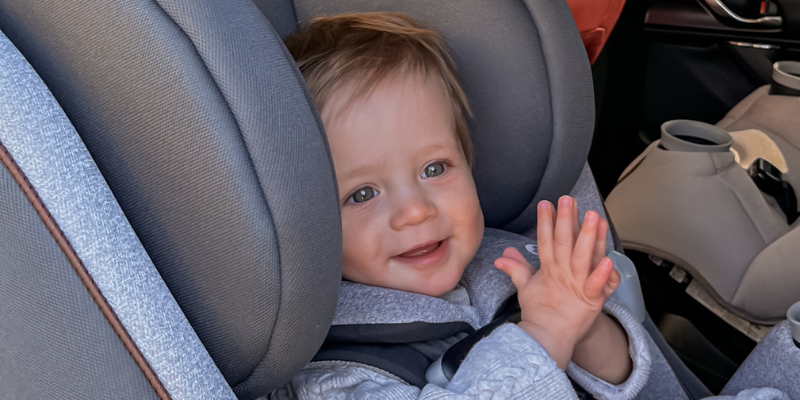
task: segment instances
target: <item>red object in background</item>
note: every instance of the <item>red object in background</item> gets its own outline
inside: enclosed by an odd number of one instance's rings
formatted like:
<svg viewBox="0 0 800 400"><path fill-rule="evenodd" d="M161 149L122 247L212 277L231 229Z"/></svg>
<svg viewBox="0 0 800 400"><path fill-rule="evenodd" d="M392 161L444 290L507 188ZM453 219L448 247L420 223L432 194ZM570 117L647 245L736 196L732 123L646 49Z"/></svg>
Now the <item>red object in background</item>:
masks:
<svg viewBox="0 0 800 400"><path fill-rule="evenodd" d="M621 13L625 0L567 0L567 3L572 13L579 31L588 55L591 64L594 62L602 49Z"/></svg>

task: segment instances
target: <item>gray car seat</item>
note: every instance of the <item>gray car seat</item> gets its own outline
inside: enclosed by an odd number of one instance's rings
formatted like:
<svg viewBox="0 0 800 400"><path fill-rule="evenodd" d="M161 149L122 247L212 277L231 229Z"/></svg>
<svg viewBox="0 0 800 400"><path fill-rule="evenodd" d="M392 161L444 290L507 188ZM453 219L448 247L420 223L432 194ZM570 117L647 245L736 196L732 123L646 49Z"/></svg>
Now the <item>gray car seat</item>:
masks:
<svg viewBox="0 0 800 400"><path fill-rule="evenodd" d="M240 398L254 398L285 382L311 358L326 335L334 310L340 276L340 224L334 176L324 133L296 68L286 54L282 42L252 2L136 1L118 3L78 2L53 7L48 1L0 1L0 28L39 74L74 126L135 233L172 295L228 384ZM82 371L78 366L58 369L42 361L33 371L65 374ZM2 241L2 246L16 249L19 240ZM10 387L26 383L24 379L3 381ZM15 364L0 363L5 372ZM176 351L170 345L155 351ZM2 304L20 301L3 297ZM20 346L19 358L27 354Z"/></svg>
<svg viewBox="0 0 800 400"><path fill-rule="evenodd" d="M329 327L340 280L340 225L334 176L323 130L299 74L279 40L301 21L327 12L399 10L441 30L451 46L475 114L471 127L475 148L475 175L487 225L527 234L535 224L535 203L569 193L581 175L591 186L591 175L584 167L594 127L590 67L565 3L534 2L316 1L177 1L75 2L54 7L44 0L1 0L0 27L31 67L7 45L1 57L16 60L15 68L32 77L38 74L52 97L38 79L7 79L17 90L1 90L0 97L15 101L1 121L12 123L0 140L21 170L3 179L0 255L4 268L0 282L0 397L21 398L128 397L221 398L255 399L284 383L314 355ZM697 385L647 320L646 325L685 384ZM57 122L59 134L48 143L34 135ZM27 202L19 182L39 193L44 205ZM22 127L15 123L20 112L45 116ZM82 282L73 273L82 263L87 271ZM49 100L30 102L29 91ZM52 236L67 244L56 248ZM52 215L63 236L46 215Z"/></svg>
<svg viewBox="0 0 800 400"><path fill-rule="evenodd" d="M4 166L0 171L0 299L0 399L136 398L141 399L163 398L167 392L176 398L202 398L231 399L235 397L152 264L71 124L43 83L10 41L0 32L0 158Z"/></svg>

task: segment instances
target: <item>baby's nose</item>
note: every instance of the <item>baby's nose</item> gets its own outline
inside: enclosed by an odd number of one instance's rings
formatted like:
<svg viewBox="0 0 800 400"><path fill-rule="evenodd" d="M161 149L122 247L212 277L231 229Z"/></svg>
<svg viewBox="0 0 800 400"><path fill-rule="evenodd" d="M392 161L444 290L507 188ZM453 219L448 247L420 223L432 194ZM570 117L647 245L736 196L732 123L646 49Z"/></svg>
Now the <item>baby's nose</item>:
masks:
<svg viewBox="0 0 800 400"><path fill-rule="evenodd" d="M405 227L418 225L433 219L438 215L438 211L436 205L428 199L424 197L414 196L410 196L400 201L399 201L390 221L391 228L395 230L400 230Z"/></svg>

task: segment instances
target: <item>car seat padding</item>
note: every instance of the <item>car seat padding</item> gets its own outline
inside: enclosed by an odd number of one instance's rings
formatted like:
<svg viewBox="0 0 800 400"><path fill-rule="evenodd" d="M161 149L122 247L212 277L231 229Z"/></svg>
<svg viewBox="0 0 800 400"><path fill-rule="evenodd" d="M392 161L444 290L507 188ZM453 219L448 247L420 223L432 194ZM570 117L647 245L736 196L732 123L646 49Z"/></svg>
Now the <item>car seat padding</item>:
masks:
<svg viewBox="0 0 800 400"><path fill-rule="evenodd" d="M324 338L336 303L341 255L340 223L334 174L322 126L298 72L280 40L256 6L248 0L225 1L133 1L122 3L81 3L56 10L48 1L0 1L0 27L37 71L76 128L139 239L221 372L241 398L256 398L287 380L310 359Z"/></svg>
<svg viewBox="0 0 800 400"><path fill-rule="evenodd" d="M8 170L27 198L31 203L39 216L77 274L96 304L135 362L160 399L165 400L171 399L161 382L109 305L107 300L100 291L73 248L25 175L5 148L0 142L0 161Z"/></svg>

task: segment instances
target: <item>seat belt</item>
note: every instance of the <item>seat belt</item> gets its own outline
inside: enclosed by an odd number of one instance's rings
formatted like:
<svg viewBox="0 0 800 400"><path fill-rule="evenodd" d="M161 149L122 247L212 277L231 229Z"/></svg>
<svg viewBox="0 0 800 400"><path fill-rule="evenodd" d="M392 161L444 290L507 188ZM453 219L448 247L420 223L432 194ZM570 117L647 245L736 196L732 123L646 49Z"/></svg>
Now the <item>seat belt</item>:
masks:
<svg viewBox="0 0 800 400"><path fill-rule="evenodd" d="M797 201L796 193L790 183L782 180L782 172L774 165L762 158L757 158L753 163L748 170L749 174L760 191L775 198L779 206L785 215L789 225L793 224L798 218Z"/></svg>

